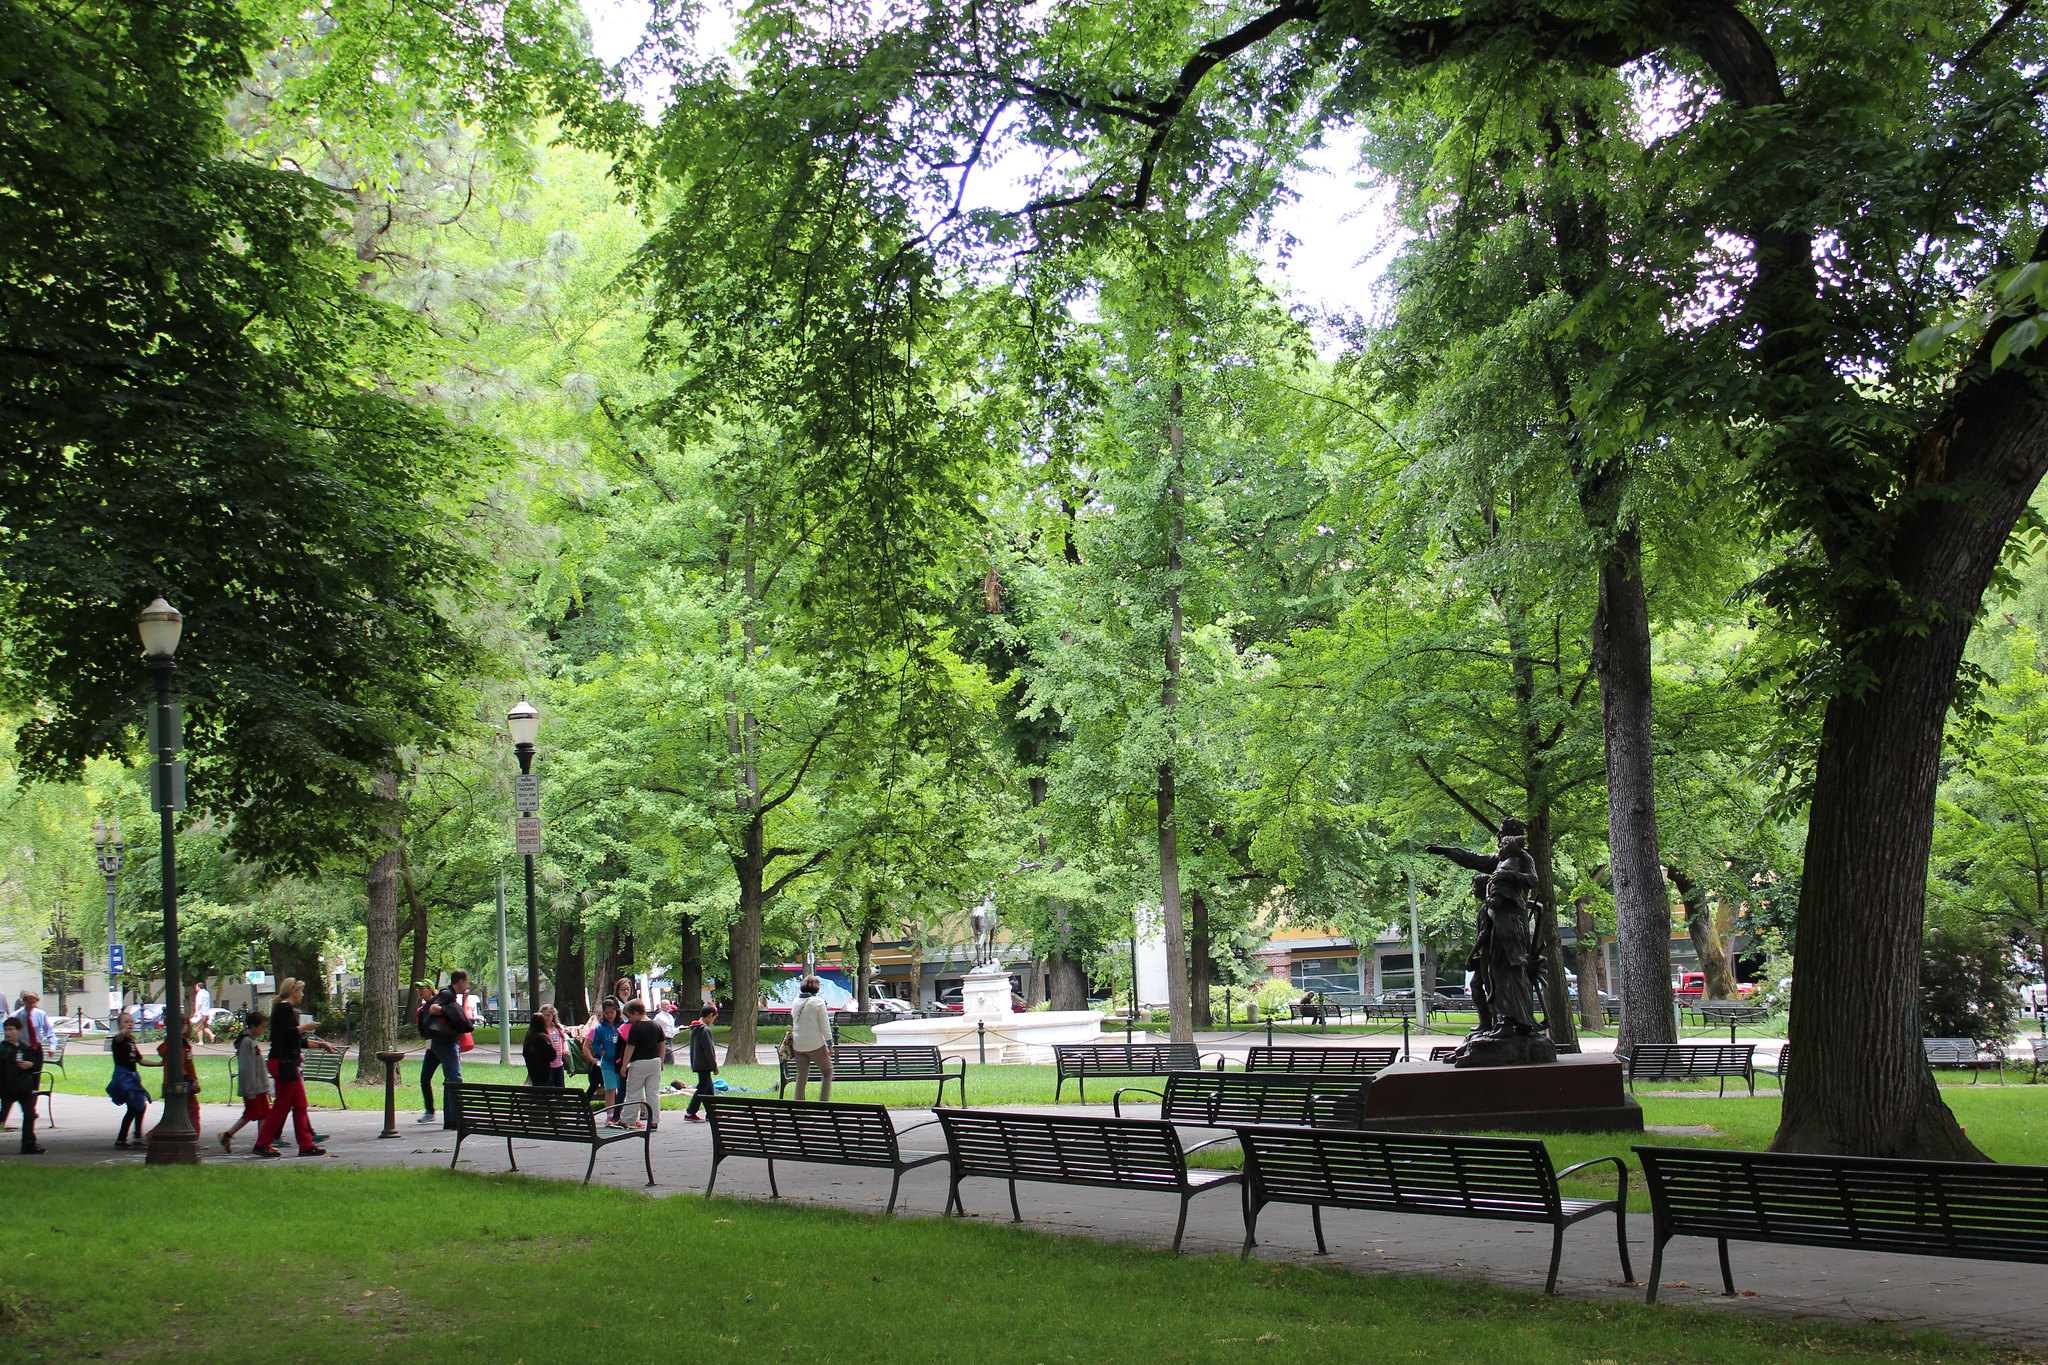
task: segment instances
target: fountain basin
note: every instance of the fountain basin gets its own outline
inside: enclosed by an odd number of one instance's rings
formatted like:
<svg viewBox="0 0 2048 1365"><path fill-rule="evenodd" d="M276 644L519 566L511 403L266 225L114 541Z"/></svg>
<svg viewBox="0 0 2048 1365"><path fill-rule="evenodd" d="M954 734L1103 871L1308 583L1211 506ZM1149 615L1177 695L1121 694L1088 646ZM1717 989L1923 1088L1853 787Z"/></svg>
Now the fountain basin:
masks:
<svg viewBox="0 0 2048 1365"><path fill-rule="evenodd" d="M1053 1044L1100 1042L1102 1011L1031 1011L990 1016L952 1015L926 1019L898 1020L872 1026L876 1044L938 1046L943 1056L980 1060L985 1045L988 1062L1051 1064ZM978 1034L978 1027L986 1025L986 1035Z"/></svg>

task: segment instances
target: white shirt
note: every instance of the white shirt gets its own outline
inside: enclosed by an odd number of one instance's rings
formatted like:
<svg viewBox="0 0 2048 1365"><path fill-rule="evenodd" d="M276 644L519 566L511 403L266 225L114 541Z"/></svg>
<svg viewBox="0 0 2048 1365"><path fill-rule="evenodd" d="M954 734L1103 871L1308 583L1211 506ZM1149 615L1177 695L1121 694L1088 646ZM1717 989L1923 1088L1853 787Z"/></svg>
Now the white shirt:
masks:
<svg viewBox="0 0 2048 1365"><path fill-rule="evenodd" d="M792 1018L792 1048L797 1051L809 1052L828 1045L830 1038L830 1025L829 1010L819 995L801 997L794 1010Z"/></svg>
<svg viewBox="0 0 2048 1365"><path fill-rule="evenodd" d="M209 990L202 986L195 991L194 1002L194 1012L197 1017L204 1019L211 1008L212 998Z"/></svg>
<svg viewBox="0 0 2048 1365"><path fill-rule="evenodd" d="M675 1016L667 1010L658 1010L652 1017L662 1031L665 1039L672 1040L677 1036L678 1028Z"/></svg>
<svg viewBox="0 0 2048 1365"><path fill-rule="evenodd" d="M26 1027L35 1033L41 1045L45 1050L55 1048L56 1040L46 1012L39 1008L28 1009L16 1008L9 1017L24 1018Z"/></svg>

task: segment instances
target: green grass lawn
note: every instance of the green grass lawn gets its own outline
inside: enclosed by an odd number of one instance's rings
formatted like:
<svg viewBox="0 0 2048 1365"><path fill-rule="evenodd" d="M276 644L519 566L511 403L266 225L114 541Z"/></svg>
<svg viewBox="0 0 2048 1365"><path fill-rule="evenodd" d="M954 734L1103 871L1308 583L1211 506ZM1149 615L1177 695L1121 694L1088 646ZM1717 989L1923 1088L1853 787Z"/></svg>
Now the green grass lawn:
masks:
<svg viewBox="0 0 2048 1365"><path fill-rule="evenodd" d="M298 1361L485 1360L510 1365L647 1358L649 1352L731 1362L972 1360L992 1364L1410 1360L1476 1365L1769 1361L1816 1356L1839 1362L2014 1363L2016 1354L1932 1336L1773 1323L1682 1308L1551 1300L1482 1285L1172 1255L970 1220L892 1219L682 1194L661 1199L563 1182L430 1171L275 1168L45 1168L0 1164L10 1252L0 1260L0 1361L136 1360L264 1365Z"/></svg>

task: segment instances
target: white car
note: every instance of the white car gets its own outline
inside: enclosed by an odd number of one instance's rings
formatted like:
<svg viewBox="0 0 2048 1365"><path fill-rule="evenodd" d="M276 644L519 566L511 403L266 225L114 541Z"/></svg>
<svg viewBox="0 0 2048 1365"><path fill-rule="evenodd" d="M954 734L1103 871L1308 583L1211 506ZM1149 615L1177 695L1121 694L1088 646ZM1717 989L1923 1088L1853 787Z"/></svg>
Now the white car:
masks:
<svg viewBox="0 0 2048 1365"><path fill-rule="evenodd" d="M61 1016L51 1020L52 1031L59 1036L74 1038L105 1037L110 1036L112 1031L101 1021L89 1017L71 1016Z"/></svg>
<svg viewBox="0 0 2048 1365"><path fill-rule="evenodd" d="M914 1013L914 1008L909 1002L896 997L886 996L875 996L868 1001L869 1012L884 1012L908 1017Z"/></svg>

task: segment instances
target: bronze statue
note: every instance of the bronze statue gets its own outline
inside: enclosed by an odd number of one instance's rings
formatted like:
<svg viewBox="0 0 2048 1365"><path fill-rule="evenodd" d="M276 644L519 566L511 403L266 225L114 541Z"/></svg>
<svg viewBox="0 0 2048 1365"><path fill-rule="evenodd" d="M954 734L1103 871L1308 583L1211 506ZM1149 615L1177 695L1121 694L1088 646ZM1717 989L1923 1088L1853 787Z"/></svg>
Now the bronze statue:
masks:
<svg viewBox="0 0 2048 1365"><path fill-rule="evenodd" d="M1467 965L1473 973L1472 993L1480 1023L1448 1060L1455 1066L1519 1065L1555 1061L1555 1050L1540 1033L1535 1016L1541 961L1533 946L1529 892L1536 884L1536 867L1526 848L1527 826L1511 816L1500 824L1498 850L1490 855L1431 843L1425 850L1475 872L1474 895L1479 902L1476 945Z"/></svg>

